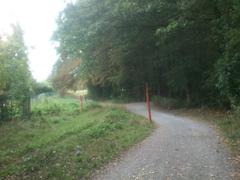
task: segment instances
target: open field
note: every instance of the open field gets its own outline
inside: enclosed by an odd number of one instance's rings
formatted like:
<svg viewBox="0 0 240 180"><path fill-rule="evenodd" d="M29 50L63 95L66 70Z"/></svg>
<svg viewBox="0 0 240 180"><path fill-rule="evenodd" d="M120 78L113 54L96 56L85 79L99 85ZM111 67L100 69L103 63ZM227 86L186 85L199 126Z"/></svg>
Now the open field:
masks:
<svg viewBox="0 0 240 180"><path fill-rule="evenodd" d="M125 150L130 146L142 140L151 132L152 126L143 117L131 114L124 110L119 108L103 107L93 102L88 102L83 111L79 111L79 102L74 99L44 98L33 102L32 110L32 117L28 120L14 120L0 124L0 179L77 179L90 176L91 172L118 155L121 151Z"/></svg>

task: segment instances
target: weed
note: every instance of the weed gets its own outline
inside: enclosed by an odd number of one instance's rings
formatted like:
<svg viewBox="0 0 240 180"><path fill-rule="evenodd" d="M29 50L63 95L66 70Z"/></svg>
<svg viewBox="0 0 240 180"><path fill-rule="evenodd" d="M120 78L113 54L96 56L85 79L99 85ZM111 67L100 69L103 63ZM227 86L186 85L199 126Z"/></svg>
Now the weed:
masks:
<svg viewBox="0 0 240 180"><path fill-rule="evenodd" d="M87 178L90 174L94 170L110 160L117 155L123 150L147 136L151 131L152 126L142 117L131 114L121 109L101 106L97 103L89 100L85 105L84 110L80 112L79 101L75 99L51 97L51 98L35 100L33 103L33 112L30 120L24 121L12 121L4 123L0 126L0 179L39 179L40 176L43 179L74 179Z"/></svg>

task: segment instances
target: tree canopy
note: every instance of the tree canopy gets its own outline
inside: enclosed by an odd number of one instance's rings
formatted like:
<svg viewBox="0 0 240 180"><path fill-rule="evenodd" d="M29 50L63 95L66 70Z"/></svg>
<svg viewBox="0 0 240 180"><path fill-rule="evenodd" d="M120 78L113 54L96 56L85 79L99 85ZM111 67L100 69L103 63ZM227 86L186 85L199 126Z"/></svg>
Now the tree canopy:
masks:
<svg viewBox="0 0 240 180"><path fill-rule="evenodd" d="M52 39L59 42L58 52L61 56L56 64L62 64L55 67L55 76L61 77L61 69L68 66L73 61L80 58L80 63L75 65L75 73L71 74L69 69L69 75L85 83L93 95L106 97L117 96L122 96L142 99L144 84L149 83L152 94L170 97L185 100L191 104L207 104L221 106L239 105L240 100L240 33L240 2L236 0L225 1L221 0L153 0L149 1L143 0L79 0L74 3L70 3L60 14L57 21L58 27ZM64 80L62 84L70 82ZM71 81L71 86L76 82ZM69 83L64 86L70 87Z"/></svg>

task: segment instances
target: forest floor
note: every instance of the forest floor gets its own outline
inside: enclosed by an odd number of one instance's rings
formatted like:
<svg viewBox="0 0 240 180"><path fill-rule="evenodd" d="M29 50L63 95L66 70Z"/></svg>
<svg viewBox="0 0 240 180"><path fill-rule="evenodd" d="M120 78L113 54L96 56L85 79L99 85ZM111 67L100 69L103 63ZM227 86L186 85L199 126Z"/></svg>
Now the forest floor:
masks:
<svg viewBox="0 0 240 180"><path fill-rule="evenodd" d="M156 179L171 180L176 179L193 180L220 180L237 179L237 170L233 162L231 151L221 137L218 131L208 123L201 121L197 121L193 119L160 111L155 108L152 112L152 116L154 121L157 126L153 134L146 139L141 143L125 153L119 158L104 167L93 176L93 179L116 179L114 180L121 179ZM146 106L142 103L134 103L126 106L129 111L141 115L146 116Z"/></svg>

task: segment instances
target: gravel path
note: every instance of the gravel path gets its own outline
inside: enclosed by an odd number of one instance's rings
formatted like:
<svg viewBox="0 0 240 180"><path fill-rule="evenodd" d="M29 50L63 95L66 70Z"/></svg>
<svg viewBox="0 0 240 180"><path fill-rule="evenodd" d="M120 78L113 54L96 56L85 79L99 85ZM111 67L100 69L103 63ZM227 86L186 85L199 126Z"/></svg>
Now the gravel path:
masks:
<svg viewBox="0 0 240 180"><path fill-rule="evenodd" d="M126 180L130 179L163 180L227 180L232 179L230 175L233 168L230 163L230 159L227 152L214 130L204 123L191 120L153 110L152 115L153 119L158 126L154 132L140 144L134 147L122 155L119 160L110 163L104 168L96 173L93 179L98 180ZM136 103L132 104L128 104L127 109L132 112L141 115L146 116L146 109L144 103Z"/></svg>

